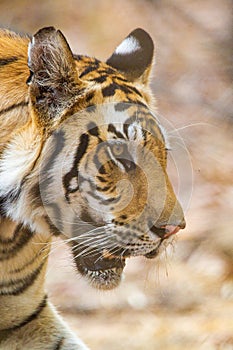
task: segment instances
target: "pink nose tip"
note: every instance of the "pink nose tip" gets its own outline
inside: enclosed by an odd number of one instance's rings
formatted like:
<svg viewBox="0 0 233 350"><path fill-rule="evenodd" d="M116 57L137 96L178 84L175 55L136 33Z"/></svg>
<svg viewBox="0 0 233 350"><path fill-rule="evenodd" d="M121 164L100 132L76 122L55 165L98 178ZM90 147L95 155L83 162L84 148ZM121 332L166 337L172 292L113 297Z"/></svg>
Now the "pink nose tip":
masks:
<svg viewBox="0 0 233 350"><path fill-rule="evenodd" d="M164 238L167 238L171 236L172 235L176 234L180 229L180 227L178 226L170 225L166 225L165 228L165 233Z"/></svg>

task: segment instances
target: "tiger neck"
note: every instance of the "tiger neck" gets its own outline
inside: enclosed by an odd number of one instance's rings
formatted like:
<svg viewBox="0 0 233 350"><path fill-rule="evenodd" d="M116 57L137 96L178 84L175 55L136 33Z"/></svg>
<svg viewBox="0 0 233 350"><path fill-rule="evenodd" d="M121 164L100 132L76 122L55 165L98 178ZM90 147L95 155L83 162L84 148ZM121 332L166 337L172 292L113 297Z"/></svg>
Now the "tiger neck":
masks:
<svg viewBox="0 0 233 350"><path fill-rule="evenodd" d="M8 219L2 219L0 223L0 313L0 331L8 332L12 330L20 328L31 316L32 318L36 310L40 310L46 299L44 288L45 275L48 256L50 248L50 237L45 235L34 234L27 228Z"/></svg>

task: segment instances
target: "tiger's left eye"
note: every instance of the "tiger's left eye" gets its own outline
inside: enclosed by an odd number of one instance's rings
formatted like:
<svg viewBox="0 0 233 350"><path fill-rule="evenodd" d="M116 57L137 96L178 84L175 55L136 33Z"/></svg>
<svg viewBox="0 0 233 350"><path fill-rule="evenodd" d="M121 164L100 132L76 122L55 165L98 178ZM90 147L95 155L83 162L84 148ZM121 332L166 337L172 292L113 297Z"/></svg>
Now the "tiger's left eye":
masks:
<svg viewBox="0 0 233 350"><path fill-rule="evenodd" d="M124 153L125 149L125 145L121 144L115 144L113 145L112 145L111 149L114 155L114 156L118 157L122 155Z"/></svg>

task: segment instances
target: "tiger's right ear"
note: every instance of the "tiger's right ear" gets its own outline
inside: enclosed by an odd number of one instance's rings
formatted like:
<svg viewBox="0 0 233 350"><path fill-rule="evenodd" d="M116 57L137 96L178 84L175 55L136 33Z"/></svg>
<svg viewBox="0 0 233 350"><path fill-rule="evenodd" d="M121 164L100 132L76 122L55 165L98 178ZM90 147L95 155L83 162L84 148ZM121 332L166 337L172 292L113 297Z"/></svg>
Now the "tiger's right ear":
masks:
<svg viewBox="0 0 233 350"><path fill-rule="evenodd" d="M28 49L28 65L31 73L27 82L30 87L30 97L32 106L38 117L45 126L53 123L54 120L58 121L65 109L75 101L84 85L78 77L72 52L65 38L61 32L52 27L47 27L40 30L34 35Z"/></svg>

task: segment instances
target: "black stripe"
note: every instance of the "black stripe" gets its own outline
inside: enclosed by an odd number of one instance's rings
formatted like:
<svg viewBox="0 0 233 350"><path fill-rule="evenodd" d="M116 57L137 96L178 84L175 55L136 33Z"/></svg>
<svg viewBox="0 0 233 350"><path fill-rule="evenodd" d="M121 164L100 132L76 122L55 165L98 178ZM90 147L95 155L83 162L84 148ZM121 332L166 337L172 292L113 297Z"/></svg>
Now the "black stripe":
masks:
<svg viewBox="0 0 233 350"><path fill-rule="evenodd" d="M93 91L92 93L91 91L90 93L86 94L85 98L85 102L88 103L93 99L94 95ZM79 93L80 95L80 92Z"/></svg>
<svg viewBox="0 0 233 350"><path fill-rule="evenodd" d="M71 191L69 188L70 180L71 182L72 178L77 177L77 181L78 179L78 167L81 160L86 152L87 149L89 144L89 135L87 134L82 134L79 141L79 145L74 159L72 168L71 169L68 173L64 175L63 180L63 184L65 188L66 191L65 196L68 202L69 202L69 193L71 193Z"/></svg>
<svg viewBox="0 0 233 350"><path fill-rule="evenodd" d="M133 124L136 120L137 122L139 121L138 118L138 113L136 112L134 112L125 122L123 126L123 129L125 134L127 138L129 138L128 131L129 126Z"/></svg>
<svg viewBox="0 0 233 350"><path fill-rule="evenodd" d="M55 345L53 350L60 350L61 348L64 344L64 342L65 338L63 336Z"/></svg>
<svg viewBox="0 0 233 350"><path fill-rule="evenodd" d="M2 330L4 331L12 331L17 330L22 327L23 327L37 318L45 307L46 307L47 303L47 295L45 295L42 300L41 302L33 313L26 318L19 324L14 326L7 329Z"/></svg>
<svg viewBox="0 0 233 350"><path fill-rule="evenodd" d="M28 228L21 230L20 238L17 240L16 241L14 245L9 248L8 247L1 249L1 253L2 257L0 257L0 261L8 260L17 254L30 240L33 236L33 234ZM18 228L21 229L21 227Z"/></svg>
<svg viewBox="0 0 233 350"><path fill-rule="evenodd" d="M109 191L107 190L111 189L111 186L107 186L102 188L98 186L96 188L97 191L104 192Z"/></svg>
<svg viewBox="0 0 233 350"><path fill-rule="evenodd" d="M46 208L51 208L53 213L52 216L50 214L50 221L52 222L53 230L54 228L54 224L60 234L62 231L63 233L63 226L62 217L62 213L60 208L57 203L53 202L46 205Z"/></svg>
<svg viewBox="0 0 233 350"><path fill-rule="evenodd" d="M102 93L103 97L110 97L115 95L117 89L118 90L120 89L119 85L115 84L117 83L113 83L108 86L102 89Z"/></svg>
<svg viewBox="0 0 233 350"><path fill-rule="evenodd" d="M23 293L31 286L32 286L35 281L37 277L40 273L44 264L43 262L31 275L30 275L25 278L22 278L16 281L11 282L11 284L9 283L4 286L4 284L0 285L0 288L10 288L14 290L9 291L5 291L5 292L0 290L0 295L19 295ZM16 287L15 284L18 283L18 284Z"/></svg>
<svg viewBox="0 0 233 350"><path fill-rule="evenodd" d="M129 137L128 132L129 124L124 123L123 128L125 134L128 139Z"/></svg>
<svg viewBox="0 0 233 350"><path fill-rule="evenodd" d="M117 84L113 82L113 83L102 89L102 93L103 97L107 97L114 96L116 92L116 90L120 90L124 92L127 95L133 93L135 93L141 97L143 96L141 94L135 87L127 85L123 85Z"/></svg>
<svg viewBox="0 0 233 350"><path fill-rule="evenodd" d="M87 127L88 127L88 132L89 134L98 138L99 138L99 129L97 125L93 122L90 122Z"/></svg>
<svg viewBox="0 0 233 350"><path fill-rule="evenodd" d="M117 196L119 197L113 197L105 200L101 200L101 204L107 205L108 204L112 203L116 204L117 203L121 200L121 196Z"/></svg>
<svg viewBox="0 0 233 350"><path fill-rule="evenodd" d="M0 67L16 62L18 59L18 57L14 56L6 58L0 58Z"/></svg>
<svg viewBox="0 0 233 350"><path fill-rule="evenodd" d="M93 66L89 66L81 73L79 77L80 79L83 78L83 77L91 72L92 72L98 69L99 65L99 62L96 63L95 62Z"/></svg>
<svg viewBox="0 0 233 350"><path fill-rule="evenodd" d="M126 88L125 92L127 92L127 88L128 89L133 92L140 96L141 98L142 96L142 94L137 90L138 89L133 86L131 86L127 85Z"/></svg>
<svg viewBox="0 0 233 350"><path fill-rule="evenodd" d="M124 167L127 172L130 171L136 170L137 166L134 162L134 161L130 154L128 152L128 155L124 158L117 158L117 159Z"/></svg>
<svg viewBox="0 0 233 350"><path fill-rule="evenodd" d="M16 103L6 108L1 110L0 113L0 115L10 112L15 109L20 107L24 107L28 106L28 102L23 101L19 103Z"/></svg>
<svg viewBox="0 0 233 350"><path fill-rule="evenodd" d="M22 322L18 325L13 328L14 330L24 326L30 322L31 322L36 319L45 307L46 307L47 303L47 295L45 295L41 302L38 306L36 310L35 310L33 314L32 314L28 317Z"/></svg>
<svg viewBox="0 0 233 350"><path fill-rule="evenodd" d="M109 124L108 129L109 132L113 133L119 138L123 138L123 139L125 138L123 134L121 132L117 131L115 126L113 124Z"/></svg>
<svg viewBox="0 0 233 350"><path fill-rule="evenodd" d="M88 191L87 194L91 196L93 198L98 200L100 204L104 204L105 205L111 203L118 203L121 198L121 196L109 198L108 199L104 199L96 193L96 189L97 189L93 183L90 180L86 179L86 180L89 184L91 188L91 191ZM112 183L109 185L112 186ZM114 191L114 187L112 187L113 189Z"/></svg>
<svg viewBox="0 0 233 350"><path fill-rule="evenodd" d="M127 102L130 104L135 105L133 106L143 107L147 109L148 111L148 106L144 103L138 100L133 100L129 98L127 98Z"/></svg>
<svg viewBox="0 0 233 350"><path fill-rule="evenodd" d="M8 194L3 197L0 197L0 215L4 216L5 212L7 212L7 206L8 206L13 203L19 199L22 188L22 181L20 185L18 188L17 188L8 192Z"/></svg>
<svg viewBox="0 0 233 350"><path fill-rule="evenodd" d="M113 79L117 79L118 81L122 81L127 83L129 81L127 79L117 75L112 76Z"/></svg>
<svg viewBox="0 0 233 350"><path fill-rule="evenodd" d="M19 232L23 226L23 224L18 224L15 228L13 234L14 235L10 238L6 239L4 239L0 237L0 243L3 244L10 244L14 243L17 236Z"/></svg>
<svg viewBox="0 0 233 350"><path fill-rule="evenodd" d="M103 177L98 175L97 177L100 182L109 182Z"/></svg>
<svg viewBox="0 0 233 350"><path fill-rule="evenodd" d="M40 273L43 267L46 262L46 259L40 266L29 275L27 277L21 278L17 280L9 282L4 284L5 283L0 284L0 289L3 288L10 288L14 290L4 292L0 290L0 295L15 295L13 296L19 295L26 291L35 281ZM18 286L15 285L18 284Z"/></svg>
<svg viewBox="0 0 233 350"><path fill-rule="evenodd" d="M52 134L52 147L54 144L54 148L51 154L42 169L42 180L40 183L40 193L45 191L49 185L51 180L51 178L48 174L54 164L56 160L56 158L61 152L64 147L65 143L65 139L64 132L61 130Z"/></svg>
<svg viewBox="0 0 233 350"><path fill-rule="evenodd" d="M6 202L6 197L0 197L0 218L5 216L6 214L6 210L5 206Z"/></svg>
<svg viewBox="0 0 233 350"><path fill-rule="evenodd" d="M99 76L100 75L104 74L111 75L113 76L110 78L117 77L119 76L116 76L117 71L114 69L109 67L107 68L104 67L103 69L99 69L98 72Z"/></svg>
<svg viewBox="0 0 233 350"><path fill-rule="evenodd" d="M34 257L22 266L19 268L13 269L15 270L10 270L9 273L12 274L18 273L21 272L34 263L38 258L44 251L44 249L40 249L36 254L37 255L32 256Z"/></svg>
<svg viewBox="0 0 233 350"><path fill-rule="evenodd" d="M58 229L53 223L49 217L48 216L44 216L44 218L48 225L49 225L50 233L55 236L59 236L61 233Z"/></svg>
<svg viewBox="0 0 233 350"><path fill-rule="evenodd" d="M114 107L116 112L119 112L124 111L131 107L133 105L127 101L125 102L121 102L117 103Z"/></svg>
<svg viewBox="0 0 233 350"><path fill-rule="evenodd" d="M38 182L31 187L29 194L30 192L30 204L35 208L43 206L43 203L41 197L40 189L40 185Z"/></svg>
<svg viewBox="0 0 233 350"><path fill-rule="evenodd" d="M107 79L108 75L104 75L100 76L96 78L91 79L91 81L93 81L97 83L104 83Z"/></svg>
<svg viewBox="0 0 233 350"><path fill-rule="evenodd" d="M101 165L98 170L99 170L99 173L102 174L106 174L107 173L105 168L104 165Z"/></svg>
<svg viewBox="0 0 233 350"><path fill-rule="evenodd" d="M89 224L94 223L93 219L92 218L88 212L86 212L88 211L83 209L81 212L80 217L81 221L85 222Z"/></svg>

